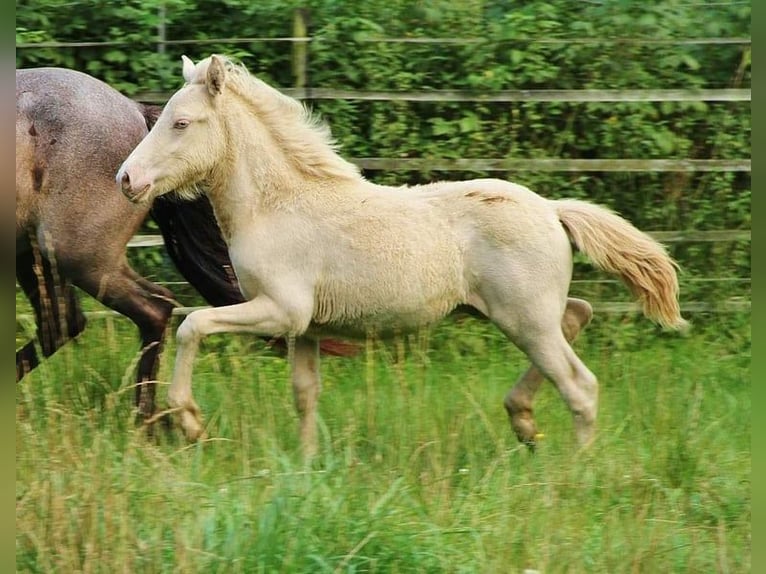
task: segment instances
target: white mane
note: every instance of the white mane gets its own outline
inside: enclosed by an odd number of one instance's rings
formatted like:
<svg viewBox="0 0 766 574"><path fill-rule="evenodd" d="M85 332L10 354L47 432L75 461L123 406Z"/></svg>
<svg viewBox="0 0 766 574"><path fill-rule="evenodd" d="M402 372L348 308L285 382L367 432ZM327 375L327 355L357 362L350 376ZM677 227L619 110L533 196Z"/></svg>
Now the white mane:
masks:
<svg viewBox="0 0 766 574"><path fill-rule="evenodd" d="M218 56L226 67L226 89L236 94L248 104L267 128L277 144L284 151L285 157L290 159L296 168L307 175L319 178L326 177L358 180L362 177L359 168L341 157L337 154L338 143L333 139L329 126L316 116L302 103L280 92L254 76L242 64L238 64L224 56ZM210 59L206 58L196 66L192 83L205 83L206 72Z"/></svg>

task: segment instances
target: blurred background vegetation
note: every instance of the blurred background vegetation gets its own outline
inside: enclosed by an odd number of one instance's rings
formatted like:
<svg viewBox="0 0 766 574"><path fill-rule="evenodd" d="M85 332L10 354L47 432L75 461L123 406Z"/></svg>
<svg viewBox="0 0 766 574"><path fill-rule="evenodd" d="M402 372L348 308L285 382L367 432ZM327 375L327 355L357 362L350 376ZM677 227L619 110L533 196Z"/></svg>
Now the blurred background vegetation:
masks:
<svg viewBox="0 0 766 574"><path fill-rule="evenodd" d="M738 1L666 0L654 2L579 0L480 0L416 2L403 0L366 0L357 3L332 0L234 0L102 1L37 0L16 2L16 67L61 66L88 72L134 98L165 96L180 87L180 54L196 59L218 52L235 56L266 81L285 88L305 83L307 88L398 91L471 90L489 94L500 90L705 89L750 87L750 3ZM329 122L345 156L393 158L750 159L750 101L574 102L436 102L317 99L308 103ZM438 179L489 176L514 180L550 197L569 196L585 198L611 206L644 230L750 230L750 171L502 172L366 171L365 175L376 182L392 184L417 183ZM682 266L683 298L688 301L750 298L750 239L746 239L678 242L668 246ZM130 253L144 275L168 277L172 270L160 250L140 249ZM610 300L627 295L622 287L605 283L580 294ZM292 43L296 10L305 16L307 44ZM292 60L298 45L306 46L306 74L297 77ZM576 278L600 278L588 265L578 266ZM436 41L389 41L426 38Z"/></svg>

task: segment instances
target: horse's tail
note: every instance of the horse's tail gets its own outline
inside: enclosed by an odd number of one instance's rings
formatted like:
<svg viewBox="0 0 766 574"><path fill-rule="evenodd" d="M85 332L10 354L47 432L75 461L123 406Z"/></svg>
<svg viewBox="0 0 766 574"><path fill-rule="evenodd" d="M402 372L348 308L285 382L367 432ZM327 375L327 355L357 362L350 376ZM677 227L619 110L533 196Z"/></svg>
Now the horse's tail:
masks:
<svg viewBox="0 0 766 574"><path fill-rule="evenodd" d="M621 217L607 208L583 201L571 199L561 199L553 202L559 218L573 244L598 267L619 276L642 305L644 315L665 327L681 330L687 322L681 317L678 299L679 288L676 270L678 266L668 254L662 245Z"/></svg>

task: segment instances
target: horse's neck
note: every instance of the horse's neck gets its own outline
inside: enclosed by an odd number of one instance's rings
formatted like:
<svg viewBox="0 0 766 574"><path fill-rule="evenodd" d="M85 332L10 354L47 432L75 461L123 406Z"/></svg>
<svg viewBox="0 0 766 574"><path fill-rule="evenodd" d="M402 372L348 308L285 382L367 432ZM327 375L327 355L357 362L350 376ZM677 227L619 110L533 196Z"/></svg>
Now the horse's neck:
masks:
<svg viewBox="0 0 766 574"><path fill-rule="evenodd" d="M289 151L284 150L272 140L270 134L264 133L259 137L248 137L241 133L232 140L238 142L231 147L231 155L226 163L228 167L208 194L220 227L228 243L240 227L252 225L257 218L278 210L292 209L299 203L305 207L313 201L326 202L332 193L346 193L349 188L353 189L355 183L364 181L362 177L353 171L337 175L330 170L314 175L311 171L298 168L294 162L303 158L288 157ZM239 124L244 127L246 121Z"/></svg>
<svg viewBox="0 0 766 574"><path fill-rule="evenodd" d="M256 223L259 217L267 217L270 212L290 207L299 200L303 202L311 195L312 185L299 173L288 169L272 154L267 153L252 145L237 146L238 156L230 163L231 169L207 193L223 235L227 243L231 243L231 238L240 230Z"/></svg>
<svg viewBox="0 0 766 574"><path fill-rule="evenodd" d="M253 225L257 219L277 210L294 209L299 203L305 208L313 202L332 202L327 195L348 193L364 180L355 168L331 151L325 156L321 149L316 156L288 146L284 149L280 138L257 126L249 132L242 131L234 137L230 149L230 154L214 186L208 194L221 230L228 244L238 230ZM237 126L247 126L252 117L245 111L241 117L231 117Z"/></svg>
<svg viewBox="0 0 766 574"><path fill-rule="evenodd" d="M207 194L212 206L217 221L226 242L230 245L232 236L242 227L252 223L254 215L258 213L263 202L263 195L260 188L256 183L258 181L257 172L251 170L246 162L236 160L232 165L232 171L210 188Z"/></svg>

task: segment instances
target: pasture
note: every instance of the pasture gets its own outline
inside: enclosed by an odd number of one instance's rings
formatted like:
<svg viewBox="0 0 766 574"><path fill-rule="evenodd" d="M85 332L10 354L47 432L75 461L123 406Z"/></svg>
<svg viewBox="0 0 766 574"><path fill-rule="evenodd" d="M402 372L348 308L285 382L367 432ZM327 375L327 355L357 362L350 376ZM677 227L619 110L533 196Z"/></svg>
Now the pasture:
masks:
<svg viewBox="0 0 766 574"><path fill-rule="evenodd" d="M360 357L322 360L323 393L320 399L320 454L309 469L302 465L286 361L249 336L214 335L204 341L195 365L194 392L206 416L210 439L188 446L177 429L153 442L134 427L132 407L136 328L123 318L93 319L77 343L63 348L16 387L16 559L19 572L524 572L750 572L750 315L692 315L693 329L686 335L662 333L643 318L598 313L574 346L600 380L600 409L596 442L586 451L577 451L569 413L550 383L544 386L535 404L539 428L545 434L534 456L514 439L502 403L505 392L526 367L526 359L492 326L470 319L451 319L429 331L387 342L369 341ZM175 350L171 337L161 361L160 381L168 383ZM164 404L165 384L157 397Z"/></svg>

